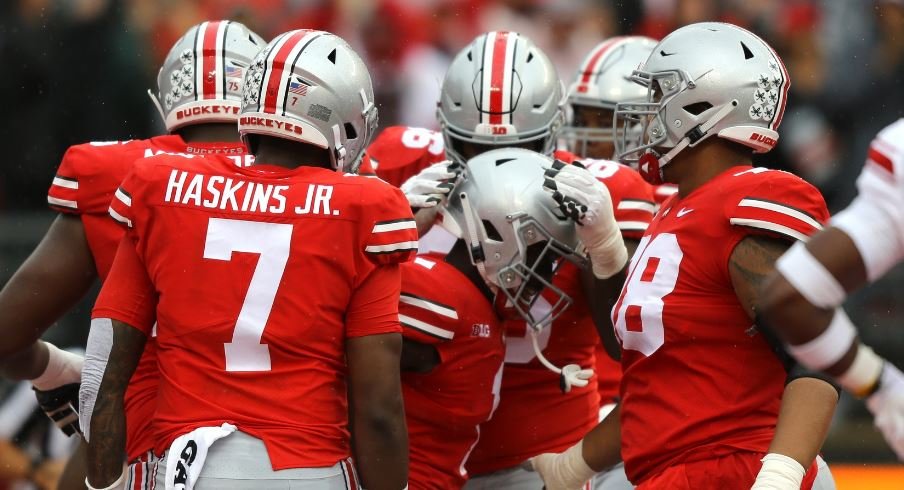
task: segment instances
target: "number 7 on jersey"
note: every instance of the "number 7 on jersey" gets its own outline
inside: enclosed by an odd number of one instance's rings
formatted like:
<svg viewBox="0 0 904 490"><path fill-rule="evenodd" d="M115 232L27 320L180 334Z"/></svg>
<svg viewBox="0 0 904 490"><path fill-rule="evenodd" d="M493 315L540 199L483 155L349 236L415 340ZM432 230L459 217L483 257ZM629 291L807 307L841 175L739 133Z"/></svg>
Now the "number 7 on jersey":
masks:
<svg viewBox="0 0 904 490"><path fill-rule="evenodd" d="M285 224L212 218L209 222L203 257L207 259L231 261L233 252L255 253L260 255L235 326L232 341L224 344L226 371L269 371L271 367L269 347L261 341L289 257L293 225Z"/></svg>

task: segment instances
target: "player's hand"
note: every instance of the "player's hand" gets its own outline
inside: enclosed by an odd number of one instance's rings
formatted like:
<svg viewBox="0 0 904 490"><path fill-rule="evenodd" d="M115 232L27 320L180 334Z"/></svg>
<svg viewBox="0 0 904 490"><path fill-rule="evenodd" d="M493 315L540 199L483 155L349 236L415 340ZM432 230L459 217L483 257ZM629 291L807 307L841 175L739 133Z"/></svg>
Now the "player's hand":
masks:
<svg viewBox="0 0 904 490"><path fill-rule="evenodd" d="M583 439L563 453L544 453L529 459L523 466L529 470L536 471L543 480L547 490L579 490L597 473L584 462L582 453Z"/></svg>
<svg viewBox="0 0 904 490"><path fill-rule="evenodd" d="M78 410L79 402L79 383L71 383L49 390L43 391L33 387L39 406L56 425L61 430L68 436L76 434L82 435L79 422Z"/></svg>
<svg viewBox="0 0 904 490"><path fill-rule="evenodd" d="M575 221L578 237L584 245L591 259L594 275L600 279L605 279L619 272L627 261L627 250L615 219L611 197L608 189L585 168L577 162L569 165L557 160L547 172L543 188L551 193L561 212Z"/></svg>
<svg viewBox="0 0 904 490"><path fill-rule="evenodd" d="M866 400L867 406L874 416L874 424L882 433L889 445L897 455L898 459L904 462L904 373L886 360L879 381L879 389Z"/></svg>
<svg viewBox="0 0 904 490"><path fill-rule="evenodd" d="M454 187L461 172L461 166L451 161L447 160L432 165L424 169L419 173L405 181L400 188L408 200L411 207L417 209L434 207L443 202Z"/></svg>

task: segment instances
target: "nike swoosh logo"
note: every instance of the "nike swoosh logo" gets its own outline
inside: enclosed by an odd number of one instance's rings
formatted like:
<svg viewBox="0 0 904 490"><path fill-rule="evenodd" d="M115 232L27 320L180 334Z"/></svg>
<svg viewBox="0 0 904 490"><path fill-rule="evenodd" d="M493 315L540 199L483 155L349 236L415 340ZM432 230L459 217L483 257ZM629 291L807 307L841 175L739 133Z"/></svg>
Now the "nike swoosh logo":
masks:
<svg viewBox="0 0 904 490"><path fill-rule="evenodd" d="M676 217L680 218L681 217L694 211L693 209L683 208L676 213Z"/></svg>
<svg viewBox="0 0 904 490"><path fill-rule="evenodd" d="M666 57L671 56L677 53L672 52L674 53L668 53L663 50L660 50L660 54L662 57Z"/></svg>

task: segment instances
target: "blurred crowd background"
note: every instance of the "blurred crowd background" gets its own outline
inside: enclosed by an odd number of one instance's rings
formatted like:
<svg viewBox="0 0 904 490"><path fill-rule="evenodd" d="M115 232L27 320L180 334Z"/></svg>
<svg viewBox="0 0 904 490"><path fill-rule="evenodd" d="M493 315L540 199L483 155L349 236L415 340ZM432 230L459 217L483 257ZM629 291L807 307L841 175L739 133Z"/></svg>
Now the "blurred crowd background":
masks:
<svg viewBox="0 0 904 490"><path fill-rule="evenodd" d="M46 208L46 189L67 146L91 140L142 138L162 132L162 123L146 94L169 47L190 26L203 20L225 18L241 21L268 40L287 29L306 28L329 30L347 39L368 62L374 82L382 126L402 124L436 128L435 105L444 72L452 56L478 33L488 30L515 30L529 37L550 55L567 86L588 49L606 37L624 34L644 34L658 39L680 25L707 20L726 20L748 28L768 41L781 55L792 77L791 95L777 150L764 156L758 164L795 172L821 188L833 212L844 207L855 193L854 182L863 163L867 145L878 130L904 114L904 0L272 0L0 0L0 93L2 97L0 183L0 284L4 283L41 237L54 214ZM898 271L850 300L851 315L864 327L863 336L881 353L904 364L904 306L895 301L904 284L904 273ZM825 452L829 461L878 462L893 460L858 402L845 399ZM15 405L19 391L9 384L0 386L0 441L14 441L33 460L54 454L50 438ZM80 308L49 333L61 345L84 345L90 297Z"/></svg>

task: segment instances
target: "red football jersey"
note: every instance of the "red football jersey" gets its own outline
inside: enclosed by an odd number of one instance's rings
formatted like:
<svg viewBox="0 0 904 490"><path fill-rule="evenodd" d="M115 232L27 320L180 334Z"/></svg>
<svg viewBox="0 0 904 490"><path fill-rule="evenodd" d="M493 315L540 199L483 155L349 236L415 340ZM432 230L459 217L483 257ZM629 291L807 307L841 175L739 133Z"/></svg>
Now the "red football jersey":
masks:
<svg viewBox="0 0 904 490"><path fill-rule="evenodd" d="M564 395L559 388L559 376L545 368L536 358L523 322L508 322L506 334L507 351L501 391L501 402L492 420L481 426L481 438L468 463L468 471L474 475L484 474L519 465L528 458L544 452L558 452L566 449L575 443L597 423L600 402L595 375L586 388L574 388ZM559 367L573 363L589 369L595 366L594 351L600 342L587 304L580 278L580 269L568 262L562 264L553 279L553 284L574 299L572 305L537 337L544 356ZM616 219L625 237L639 239L653 217L654 205L651 187L637 173L626 166L602 160L581 160L607 187L612 197ZM576 159L566 152L556 152L556 157L569 163ZM543 295L551 304L556 300L546 290ZM608 377L618 377L616 369L603 374Z"/></svg>
<svg viewBox="0 0 904 490"><path fill-rule="evenodd" d="M436 347L442 362L427 374L403 373L402 379L409 436L410 456L409 482L412 488L425 489L461 488L468 476L465 467L466 461L479 436L478 426L488 420L499 401L499 392L505 348L503 328L492 305L475 285L464 275L437 255L418 256L413 263L403 264L399 316L405 338Z"/></svg>
<svg viewBox="0 0 904 490"><path fill-rule="evenodd" d="M376 179L311 167L291 169L260 165L240 169L223 157L191 158L165 155L139 161L117 191L110 207L111 216L131 227L127 236L135 242L132 261L141 261L154 291L134 291L142 281L118 273L119 253L92 316L121 320L149 332L148 305L136 300L159 294L156 309L160 378L154 422L156 452L163 452L175 438L198 427L230 423L265 442L274 469L330 466L349 456L347 424L345 346L346 338L402 331L398 323L399 263L413 257L417 247L416 231L408 203L400 191Z"/></svg>
<svg viewBox="0 0 904 490"><path fill-rule="evenodd" d="M176 153L197 154L224 153L238 165L250 165L251 158L240 143L186 143L179 135L166 135L143 140L96 142L72 146L66 152L48 191L48 204L56 211L79 216L100 278L105 281L124 231L108 214L109 205L117 188L136 160L162 153ZM143 356L130 382L125 399L127 418L127 456L131 460L147 452L153 445L150 428L157 380L155 346L153 342L148 342Z"/></svg>
<svg viewBox="0 0 904 490"><path fill-rule="evenodd" d="M627 282L613 311L613 321L622 346L621 421L622 453L630 480L637 484L674 464L711 458L738 451L766 452L772 439L786 377L785 369L738 300L731 281L728 262L736 245L747 236L760 234L800 240L820 229L829 214L820 193L808 183L789 173L739 165L726 171L683 198L677 195L665 202L644 236L630 264Z"/></svg>
<svg viewBox="0 0 904 490"><path fill-rule="evenodd" d="M370 164L380 178L393 185L398 187L408 179L430 165L445 160L444 145L442 133L423 128L400 126L392 126L383 130L367 148Z"/></svg>

